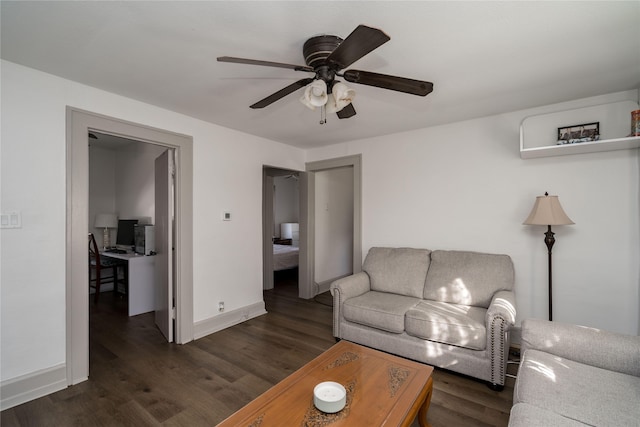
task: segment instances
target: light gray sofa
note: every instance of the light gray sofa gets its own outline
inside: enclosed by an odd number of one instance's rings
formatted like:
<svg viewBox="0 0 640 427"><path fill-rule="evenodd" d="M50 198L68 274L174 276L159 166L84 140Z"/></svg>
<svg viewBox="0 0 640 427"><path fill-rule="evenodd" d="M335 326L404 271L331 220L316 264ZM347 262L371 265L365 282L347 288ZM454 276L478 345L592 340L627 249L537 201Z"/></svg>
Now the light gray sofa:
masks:
<svg viewBox="0 0 640 427"><path fill-rule="evenodd" d="M640 337L625 335L574 325L535 319L527 319L522 322L522 338L521 361L515 385L513 403L509 423L509 427L530 426L640 426Z"/></svg>
<svg viewBox="0 0 640 427"><path fill-rule="evenodd" d="M509 342L509 331L515 320L514 269L510 256L474 252L400 248L385 248L375 247L370 249L363 264L362 272L337 280L331 284L334 306L333 333L335 337L485 380L496 390L504 385Z"/></svg>

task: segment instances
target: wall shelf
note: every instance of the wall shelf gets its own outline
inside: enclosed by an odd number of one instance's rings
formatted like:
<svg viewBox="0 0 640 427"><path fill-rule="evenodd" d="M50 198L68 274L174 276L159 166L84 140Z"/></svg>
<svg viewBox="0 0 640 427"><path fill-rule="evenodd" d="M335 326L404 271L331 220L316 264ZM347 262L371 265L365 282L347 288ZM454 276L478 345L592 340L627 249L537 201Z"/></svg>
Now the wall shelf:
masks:
<svg viewBox="0 0 640 427"><path fill-rule="evenodd" d="M638 148L640 147L640 137L629 137L622 138L564 145L559 145L521 149L521 158L524 159L565 155L578 154Z"/></svg>
<svg viewBox="0 0 640 427"><path fill-rule="evenodd" d="M524 119L520 127L520 153L522 159L578 154L640 148L640 137L629 137L631 118L631 111L639 109L638 102L628 100L532 116ZM600 122L601 139L597 141L562 145L556 145L557 139L557 128L592 122Z"/></svg>

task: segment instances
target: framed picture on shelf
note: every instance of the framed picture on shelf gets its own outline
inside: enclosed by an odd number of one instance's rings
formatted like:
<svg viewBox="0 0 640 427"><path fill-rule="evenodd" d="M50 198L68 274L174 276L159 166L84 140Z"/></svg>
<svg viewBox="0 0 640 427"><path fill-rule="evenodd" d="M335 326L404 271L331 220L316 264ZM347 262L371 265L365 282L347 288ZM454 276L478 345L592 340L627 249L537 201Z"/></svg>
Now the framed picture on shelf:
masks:
<svg viewBox="0 0 640 427"><path fill-rule="evenodd" d="M558 128L557 141L558 145L579 143L586 142L598 141L600 137L599 122L592 123L589 123Z"/></svg>

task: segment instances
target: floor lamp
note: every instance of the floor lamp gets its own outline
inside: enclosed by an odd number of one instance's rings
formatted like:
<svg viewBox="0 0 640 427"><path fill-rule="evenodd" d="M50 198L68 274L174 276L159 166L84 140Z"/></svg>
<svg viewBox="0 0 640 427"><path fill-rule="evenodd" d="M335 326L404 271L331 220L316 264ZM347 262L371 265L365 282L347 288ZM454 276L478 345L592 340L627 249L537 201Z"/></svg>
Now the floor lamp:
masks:
<svg viewBox="0 0 640 427"><path fill-rule="evenodd" d="M575 223L566 215L559 202L558 196L550 196L546 191L544 196L538 196L531 212L523 224L528 225L546 225L548 228L545 234L545 243L548 249L548 293L549 305L548 316L550 321L552 321L553 312L552 311L552 248L555 242L554 234L551 230L551 225L570 225Z"/></svg>

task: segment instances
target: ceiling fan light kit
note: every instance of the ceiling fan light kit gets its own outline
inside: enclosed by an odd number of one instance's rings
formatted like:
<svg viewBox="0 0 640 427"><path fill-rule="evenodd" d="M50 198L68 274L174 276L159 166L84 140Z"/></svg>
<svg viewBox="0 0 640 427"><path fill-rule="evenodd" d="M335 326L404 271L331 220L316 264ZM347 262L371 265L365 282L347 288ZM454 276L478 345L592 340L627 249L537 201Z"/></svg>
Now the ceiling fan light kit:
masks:
<svg viewBox="0 0 640 427"><path fill-rule="evenodd" d="M342 83L335 81L329 93L327 85L324 81L320 80L314 80L311 84L307 85L300 100L301 103L313 111L318 107L325 107L327 113L336 113L344 109L347 105L351 103L355 96L355 91Z"/></svg>
<svg viewBox="0 0 640 427"><path fill-rule="evenodd" d="M352 102L356 94L355 90L348 87L344 84L340 82L335 82L332 88L332 92L329 97L329 102L327 102L326 107L328 113L336 113L341 111L348 105Z"/></svg>
<svg viewBox="0 0 640 427"><path fill-rule="evenodd" d="M330 35L315 36L307 40L302 47L306 66L224 56L216 58L220 62L225 62L276 67L315 73L314 77L299 80L250 106L250 108L263 108L304 87L304 92L300 100L304 105L313 110L320 106L322 113L321 124L326 122L324 114L336 112L339 119L345 119L354 116L356 112L352 102L355 96L355 91L344 84L335 80L336 76L343 77L346 81L421 96L425 96L433 91L433 84L429 82L357 70L347 70L340 74L341 71L391 39L382 30L360 25L345 39Z"/></svg>
<svg viewBox="0 0 640 427"><path fill-rule="evenodd" d="M322 80L315 80L305 87L304 93L300 100L303 104L312 110L315 110L316 107L320 107L325 105L328 100L327 87L326 83Z"/></svg>

